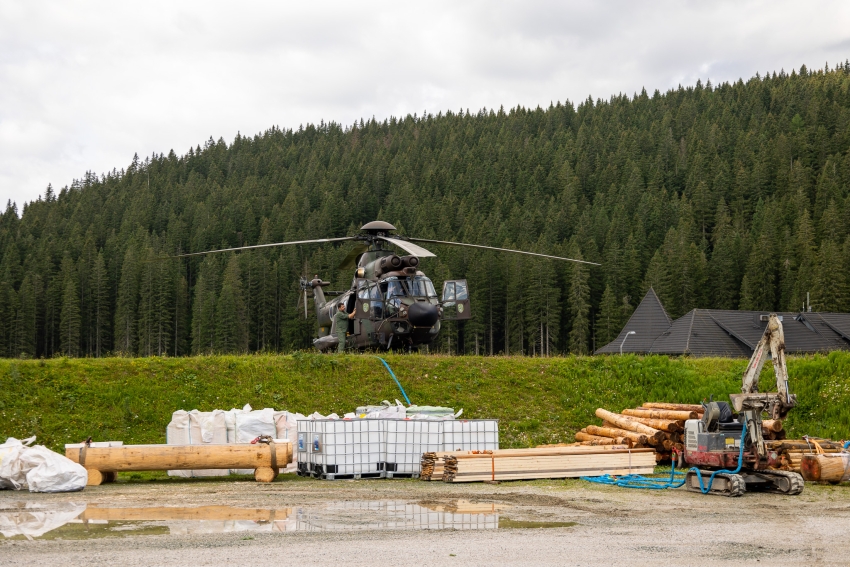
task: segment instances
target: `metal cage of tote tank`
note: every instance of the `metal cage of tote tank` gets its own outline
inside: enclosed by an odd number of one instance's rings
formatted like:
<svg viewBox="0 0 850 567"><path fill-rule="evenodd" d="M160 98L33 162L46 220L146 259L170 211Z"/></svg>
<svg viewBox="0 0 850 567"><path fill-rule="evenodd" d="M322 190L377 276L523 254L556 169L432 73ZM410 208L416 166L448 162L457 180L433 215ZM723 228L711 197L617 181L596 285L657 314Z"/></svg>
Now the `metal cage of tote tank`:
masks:
<svg viewBox="0 0 850 567"><path fill-rule="evenodd" d="M328 480L341 479L382 478L384 474L382 465L383 459L386 420L378 419L362 419L358 420L313 420L309 447L312 477Z"/></svg>
<svg viewBox="0 0 850 567"><path fill-rule="evenodd" d="M437 452L443 450L443 427L444 421L418 420L386 420L386 439L384 459L384 468L387 478L413 478L418 477L421 471L421 462L422 454L426 452Z"/></svg>
<svg viewBox="0 0 850 567"><path fill-rule="evenodd" d="M499 449L499 441L498 420L449 420L443 422L443 451L490 451Z"/></svg>
<svg viewBox="0 0 850 567"><path fill-rule="evenodd" d="M297 429L296 438L293 449L297 461L296 473L300 476L311 476L312 472L312 454L310 451L311 435L313 430L313 420L299 420L297 423Z"/></svg>
<svg viewBox="0 0 850 567"><path fill-rule="evenodd" d="M444 529L461 530L498 529L499 515L497 510L472 513L427 507L404 500L390 500L388 501L351 501L334 503L320 510L299 509L297 515L297 531L350 531L373 530L440 530ZM357 517L357 522L349 521L351 517Z"/></svg>

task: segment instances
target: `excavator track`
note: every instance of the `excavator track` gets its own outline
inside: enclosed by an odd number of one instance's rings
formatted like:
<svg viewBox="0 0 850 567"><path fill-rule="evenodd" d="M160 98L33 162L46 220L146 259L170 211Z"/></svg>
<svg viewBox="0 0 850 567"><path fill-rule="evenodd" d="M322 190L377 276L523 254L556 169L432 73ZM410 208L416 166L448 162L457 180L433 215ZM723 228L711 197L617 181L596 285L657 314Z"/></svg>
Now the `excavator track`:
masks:
<svg viewBox="0 0 850 567"><path fill-rule="evenodd" d="M711 486L707 494L717 495L731 497L737 497L743 495L746 491L746 483L742 475L721 473L715 476ZM702 493L697 474L693 471L687 471L685 486L688 491ZM709 471L701 470L703 484L706 485L714 471Z"/></svg>
<svg viewBox="0 0 850 567"><path fill-rule="evenodd" d="M804 481L801 475L795 472L776 470L760 470L757 474L764 477L767 477L772 480L772 484L763 489L764 492L789 495L798 495L804 490Z"/></svg>

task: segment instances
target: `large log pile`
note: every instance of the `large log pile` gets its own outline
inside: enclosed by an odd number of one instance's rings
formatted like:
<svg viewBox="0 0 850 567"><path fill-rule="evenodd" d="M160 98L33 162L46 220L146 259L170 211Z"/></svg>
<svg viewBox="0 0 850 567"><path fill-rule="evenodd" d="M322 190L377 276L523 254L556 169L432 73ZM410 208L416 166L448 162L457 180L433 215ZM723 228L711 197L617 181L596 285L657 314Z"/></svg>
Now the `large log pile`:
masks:
<svg viewBox="0 0 850 567"><path fill-rule="evenodd" d="M596 416L602 420L602 426L589 425L575 434L576 445L616 443L626 444L635 449L651 448L655 451L657 463L669 462L675 450L683 451L684 424L686 420L702 418L704 410L701 405L652 402L648 402L637 408L624 409L618 414L602 408L596 410Z"/></svg>

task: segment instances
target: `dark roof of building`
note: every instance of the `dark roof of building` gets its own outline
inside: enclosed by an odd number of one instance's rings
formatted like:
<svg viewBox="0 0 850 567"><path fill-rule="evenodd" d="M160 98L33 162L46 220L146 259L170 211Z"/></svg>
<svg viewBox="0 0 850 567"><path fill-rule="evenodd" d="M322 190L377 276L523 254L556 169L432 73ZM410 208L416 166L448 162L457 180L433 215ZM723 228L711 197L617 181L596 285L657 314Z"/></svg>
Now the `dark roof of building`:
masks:
<svg viewBox="0 0 850 567"><path fill-rule="evenodd" d="M634 330L636 334L628 339L623 346L623 352L701 356L750 357L756 345L761 338L767 325L768 312L702 309L695 309L678 319L671 322L654 291L650 290L637 308L617 339L597 350L597 354L609 354L618 353L627 332ZM787 353L794 354L850 350L850 313L802 313L784 312L779 314L782 318Z"/></svg>
<svg viewBox="0 0 850 567"><path fill-rule="evenodd" d="M672 326L655 341L648 352L660 354L694 354L700 356L749 357L751 352L747 345L719 324L710 310L700 309L695 309L673 322Z"/></svg>
<svg viewBox="0 0 850 567"><path fill-rule="evenodd" d="M649 350L656 339L663 333L670 328L672 321L652 288L647 293L615 340L595 352L611 354L620 352L620 345L626 340L623 348L623 352L645 352ZM635 334L626 339L629 332L634 332Z"/></svg>

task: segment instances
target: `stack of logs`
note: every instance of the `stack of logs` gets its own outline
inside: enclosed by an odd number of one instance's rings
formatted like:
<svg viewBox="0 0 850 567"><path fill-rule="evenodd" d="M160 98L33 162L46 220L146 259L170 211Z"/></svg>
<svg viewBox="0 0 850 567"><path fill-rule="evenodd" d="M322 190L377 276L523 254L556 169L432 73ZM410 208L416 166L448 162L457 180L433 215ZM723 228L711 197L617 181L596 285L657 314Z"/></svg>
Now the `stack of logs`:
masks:
<svg viewBox="0 0 850 567"><path fill-rule="evenodd" d="M669 462L675 448L683 452L683 442L684 422L689 419L697 419L702 417L704 410L701 405L691 404L661 403L648 402L637 408L623 410L618 414L600 408L596 410L596 416L604 421L601 426L590 425L575 434L576 441L583 445L627 444L634 448L655 448L657 463Z"/></svg>
<svg viewBox="0 0 850 567"><path fill-rule="evenodd" d="M804 455L818 453L813 443L805 439L790 440L785 439L777 441L769 441L766 443L768 450L778 454L781 465L780 469L801 473L801 463ZM830 454L842 453L842 442L818 438L809 438L814 441L821 447L823 453Z"/></svg>

